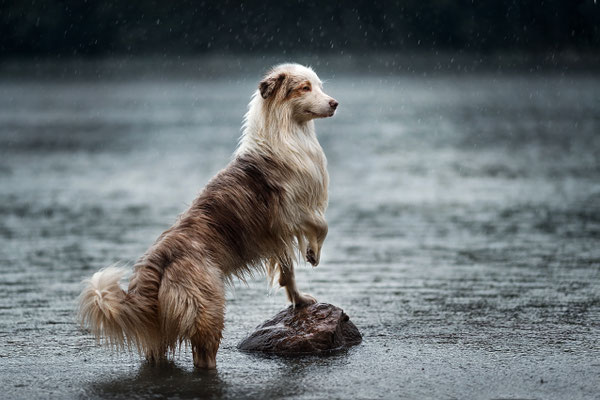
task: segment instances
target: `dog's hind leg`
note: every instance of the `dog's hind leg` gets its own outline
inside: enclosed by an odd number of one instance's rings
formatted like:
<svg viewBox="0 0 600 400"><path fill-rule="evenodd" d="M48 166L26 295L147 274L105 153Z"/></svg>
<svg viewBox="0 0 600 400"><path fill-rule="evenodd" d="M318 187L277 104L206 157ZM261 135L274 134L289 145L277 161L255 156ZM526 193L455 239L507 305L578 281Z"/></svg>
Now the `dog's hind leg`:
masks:
<svg viewBox="0 0 600 400"><path fill-rule="evenodd" d="M316 303L318 301L312 296L305 293L300 293L296 285L293 262L289 256L283 256L278 258L279 274L279 282L280 286L284 287L288 298L292 303L294 307L312 304Z"/></svg>
<svg viewBox="0 0 600 400"><path fill-rule="evenodd" d="M194 366L203 369L216 369L216 355L221 341L224 322L224 310L221 310L220 314L214 313L209 316L205 315L199 315L197 324L198 326L197 332L190 339L192 349ZM200 314L204 314L201 310Z"/></svg>
<svg viewBox="0 0 600 400"><path fill-rule="evenodd" d="M202 336L198 336L191 339L194 365L196 368L203 369L216 369L216 356L218 349L220 340L214 341L207 341L207 338Z"/></svg>
<svg viewBox="0 0 600 400"><path fill-rule="evenodd" d="M147 350L145 354L147 362L153 365L159 364L167 359L166 356L167 352L166 347L161 345L155 348Z"/></svg>
<svg viewBox="0 0 600 400"><path fill-rule="evenodd" d="M224 326L225 300L225 295L222 281L219 281L210 287L199 304L195 324L194 334L190 338L192 348L194 364L195 367L205 369L216 369L216 356L220 343Z"/></svg>

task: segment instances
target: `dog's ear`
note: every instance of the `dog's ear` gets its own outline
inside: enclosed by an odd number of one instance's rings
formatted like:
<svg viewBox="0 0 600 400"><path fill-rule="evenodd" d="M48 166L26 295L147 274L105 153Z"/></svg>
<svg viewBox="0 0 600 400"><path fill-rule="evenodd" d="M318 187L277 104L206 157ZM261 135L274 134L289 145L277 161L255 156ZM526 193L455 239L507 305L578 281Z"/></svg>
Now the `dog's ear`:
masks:
<svg viewBox="0 0 600 400"><path fill-rule="evenodd" d="M260 93L263 99L266 99L275 93L280 87L286 77L284 73L279 73L281 74L275 75L271 74L266 77L260 82L259 87Z"/></svg>

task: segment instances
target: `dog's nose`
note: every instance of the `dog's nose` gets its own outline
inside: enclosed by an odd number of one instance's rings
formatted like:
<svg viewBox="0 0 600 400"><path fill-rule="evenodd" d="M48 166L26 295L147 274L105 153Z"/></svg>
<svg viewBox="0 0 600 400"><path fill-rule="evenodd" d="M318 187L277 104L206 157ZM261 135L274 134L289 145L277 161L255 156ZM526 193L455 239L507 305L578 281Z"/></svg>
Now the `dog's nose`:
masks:
<svg viewBox="0 0 600 400"><path fill-rule="evenodd" d="M333 99L329 101L329 104L331 108L335 110L338 106L340 104L335 100Z"/></svg>

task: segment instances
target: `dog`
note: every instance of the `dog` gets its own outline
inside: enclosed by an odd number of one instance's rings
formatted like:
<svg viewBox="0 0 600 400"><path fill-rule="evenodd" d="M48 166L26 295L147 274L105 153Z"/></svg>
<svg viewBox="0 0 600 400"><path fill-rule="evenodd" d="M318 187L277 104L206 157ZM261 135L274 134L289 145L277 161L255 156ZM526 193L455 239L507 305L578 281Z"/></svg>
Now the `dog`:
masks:
<svg viewBox="0 0 600 400"><path fill-rule="evenodd" d="M108 267L96 273L87 281L79 299L79 318L83 326L108 343L122 348L133 345L152 363L163 359L185 343L191 344L194 364L197 368L214 369L224 326L225 290L234 277L243 278L254 271L264 271L273 283L278 280L294 307L316 303L315 298L298 290L294 276L294 262L300 253L313 267L319 264L321 249L329 228L324 217L328 202L328 175L325 155L317 139L314 124L315 119L333 116L339 103L323 92L322 82L311 68L295 64L283 64L274 67L265 75L251 99L244 121L242 135L232 161L209 182L187 211L180 215L174 225L163 233L135 265L127 292L118 285L127 270L115 267Z"/></svg>

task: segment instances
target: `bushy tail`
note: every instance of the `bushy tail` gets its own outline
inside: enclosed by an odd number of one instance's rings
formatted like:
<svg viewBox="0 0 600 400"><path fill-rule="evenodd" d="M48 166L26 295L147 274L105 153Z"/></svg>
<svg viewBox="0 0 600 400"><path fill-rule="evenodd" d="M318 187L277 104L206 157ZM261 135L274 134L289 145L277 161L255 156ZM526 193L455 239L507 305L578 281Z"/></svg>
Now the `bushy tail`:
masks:
<svg viewBox="0 0 600 400"><path fill-rule="evenodd" d="M107 267L97 272L88 280L84 281L85 285L79 299L79 318L82 325L90 330L99 339L103 337L108 345L120 347L135 345L139 351L151 356L158 345L154 336L156 319L156 298L143 298L137 293L127 293L120 287L119 282L127 272L125 268Z"/></svg>

